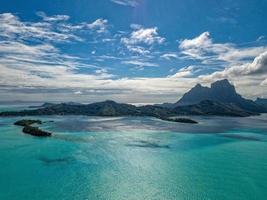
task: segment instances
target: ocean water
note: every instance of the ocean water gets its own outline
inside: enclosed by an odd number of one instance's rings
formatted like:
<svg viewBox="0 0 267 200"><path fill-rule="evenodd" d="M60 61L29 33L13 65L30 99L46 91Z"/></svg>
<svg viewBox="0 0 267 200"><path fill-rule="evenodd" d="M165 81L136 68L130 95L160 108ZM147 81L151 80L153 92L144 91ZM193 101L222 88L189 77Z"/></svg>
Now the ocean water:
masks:
<svg viewBox="0 0 267 200"><path fill-rule="evenodd" d="M45 122L41 127L45 130L51 131L55 134L50 138L38 138L23 134L21 128L13 125L15 121L22 118L0 118L0 200L41 200L45 199L87 200L177 200L181 199L200 200L209 199L213 200L238 199L243 200L266 199L267 195L267 115L247 118L207 117L192 117L201 123L196 125L167 122L147 117L125 117L109 118L77 116L26 117L32 119L40 119Z"/></svg>

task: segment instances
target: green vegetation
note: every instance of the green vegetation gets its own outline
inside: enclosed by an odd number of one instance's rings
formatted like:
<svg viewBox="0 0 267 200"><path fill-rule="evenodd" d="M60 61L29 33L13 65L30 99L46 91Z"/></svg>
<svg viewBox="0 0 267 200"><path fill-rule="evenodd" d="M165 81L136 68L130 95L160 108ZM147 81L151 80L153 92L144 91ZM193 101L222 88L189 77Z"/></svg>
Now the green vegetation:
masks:
<svg viewBox="0 0 267 200"><path fill-rule="evenodd" d="M29 134L34 136L43 137L50 136L53 134L49 132L47 132L42 130L37 127L27 126L25 126L22 130L25 134Z"/></svg>
<svg viewBox="0 0 267 200"><path fill-rule="evenodd" d="M194 120L187 118L160 118L161 120L173 122L186 123L194 124L198 124L198 122Z"/></svg>
<svg viewBox="0 0 267 200"><path fill-rule="evenodd" d="M29 126L35 124L41 124L43 123L39 120L28 120L24 119L22 120L17 121L13 124L15 125L22 126Z"/></svg>
<svg viewBox="0 0 267 200"><path fill-rule="evenodd" d="M43 137L47 136L51 136L53 134L49 132L47 132L42 130L37 127L34 127L30 125L37 124L41 124L43 123L39 120L32 120L24 119L22 120L17 121L13 124L19 126L23 126L23 130L22 128L23 133L28 134L35 136Z"/></svg>

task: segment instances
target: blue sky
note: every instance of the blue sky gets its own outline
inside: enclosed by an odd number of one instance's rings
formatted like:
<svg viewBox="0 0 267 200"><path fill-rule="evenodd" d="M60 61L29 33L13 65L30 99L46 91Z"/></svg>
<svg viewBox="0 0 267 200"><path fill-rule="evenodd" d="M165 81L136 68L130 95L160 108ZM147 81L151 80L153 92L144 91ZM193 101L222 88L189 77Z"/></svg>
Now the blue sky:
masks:
<svg viewBox="0 0 267 200"><path fill-rule="evenodd" d="M163 0L94 0L42 1L30 0L26 3L18 0L2 0L0 10L0 94L3 101L11 100L40 101L75 101L90 102L108 99L131 103L147 103L174 102L180 99L181 95L197 83L208 85L212 82L227 77L237 88L240 93L249 98L267 97L267 28L266 24L267 14L267 2L263 0Z"/></svg>

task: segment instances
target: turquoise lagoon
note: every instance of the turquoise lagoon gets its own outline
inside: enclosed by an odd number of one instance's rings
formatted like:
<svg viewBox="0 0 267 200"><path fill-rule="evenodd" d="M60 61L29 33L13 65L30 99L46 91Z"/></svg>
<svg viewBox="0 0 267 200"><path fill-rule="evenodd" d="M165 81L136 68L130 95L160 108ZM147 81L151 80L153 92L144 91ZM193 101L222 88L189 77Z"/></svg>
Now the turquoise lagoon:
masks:
<svg viewBox="0 0 267 200"><path fill-rule="evenodd" d="M267 195L267 115L246 118L200 117L192 117L201 123L197 125L173 123L147 117L127 117L109 118L78 116L67 116L29 117L33 119L40 119L46 122L41 126L45 130L52 131L55 135L50 138L38 138L23 134L21 128L13 125L15 121L22 118L0 118L0 199L7 200L40 200L47 199L82 200L86 199L91 200L145 200L210 199L222 200L243 199L266 199Z"/></svg>

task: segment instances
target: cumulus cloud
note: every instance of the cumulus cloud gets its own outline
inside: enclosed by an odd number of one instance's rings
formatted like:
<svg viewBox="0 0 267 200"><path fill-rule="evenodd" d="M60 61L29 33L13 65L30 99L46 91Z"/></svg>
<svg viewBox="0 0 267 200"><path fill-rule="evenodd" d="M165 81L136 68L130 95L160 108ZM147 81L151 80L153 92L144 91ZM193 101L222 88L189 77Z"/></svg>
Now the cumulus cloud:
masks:
<svg viewBox="0 0 267 200"><path fill-rule="evenodd" d="M249 97L265 96L267 80L266 75L266 51L264 46L240 48L236 45L228 43L224 44L216 43L211 39L210 34L206 32L195 38L182 40L179 47L183 54L187 58L200 60L201 64L208 61L213 62L223 61L227 64L225 69L215 73L207 72L207 75L197 76L200 67L190 66L182 68L170 75L159 77L119 77L111 73L113 71L101 66L100 62L92 62L78 56L72 56L61 51L58 42L66 44L70 42L85 42L86 38L79 31L103 35L108 29L108 21L104 19L99 19L92 22L70 23L65 15L55 15L51 16L43 15L41 21L37 22L22 21L18 16L10 13L0 14L0 94L2 99L45 100L43 99L53 100L94 101L106 99L112 99L126 102L151 103L159 103L164 101L175 102L185 92L197 83L208 84L224 77L229 78L241 92ZM134 53L143 55L137 56L114 57L114 54L96 55L99 51L92 50L93 54L90 54L90 58L108 59L123 65L132 66L140 70L149 67L160 67L159 63L149 57L154 45L162 45L166 39L159 35L157 28L145 28L139 25L132 25L132 33L122 32L116 39L123 38L120 43ZM159 52L157 55L164 59L180 59L180 54L176 52L165 53ZM250 61L251 56L256 59Z"/></svg>
<svg viewBox="0 0 267 200"><path fill-rule="evenodd" d="M153 44L162 44L165 40L165 38L159 36L158 32L158 28L156 27L152 27L154 28L141 28L137 30L134 30L131 34L129 38L122 38L122 42L127 45L142 44L152 45Z"/></svg>
<svg viewBox="0 0 267 200"><path fill-rule="evenodd" d="M68 87L72 88L81 87L81 84L93 85L89 82L104 80L113 76L110 74L101 67L81 62L81 58L62 53L53 43L58 41L66 43L69 41L83 40L70 31L60 32L57 28L62 25L59 21L63 21L64 25L68 17L59 15L49 17L42 12L43 22L28 22L22 21L16 16L10 13L5 13L0 15L0 65L0 83L1 89L10 87L29 88L59 88L63 89ZM87 25L86 30L90 29L95 30L98 32L104 32L107 21L101 19ZM82 68L96 68L99 70L94 74L83 74L78 71ZM76 25L70 24L72 26Z"/></svg>
<svg viewBox="0 0 267 200"><path fill-rule="evenodd" d="M99 20L89 24L84 23L74 24L66 23L67 19L50 19L45 14L46 19L41 22L30 22L24 21L9 12L8 14L1 14L0 21L1 25L0 50L0 94L4 94L1 100L17 99L32 100L45 100L43 99L57 100L72 99L78 101L82 98L93 98L96 100L103 95L107 98L116 98L121 101L140 101L140 97L150 93L151 97L144 98L141 101L152 101L155 95L178 92L180 83L173 79L165 77L161 78L119 78L114 75L109 73L106 69L100 66L92 64L88 64L81 58L62 53L60 49L55 46L54 43L60 41L65 43L69 41L75 41L77 36L74 31L79 30L86 26L88 29L101 32L103 31L102 25L108 22L104 20ZM158 64L141 60L126 60L123 64L135 66L140 69L146 67L158 67ZM82 73L81 68L91 69L91 73ZM146 49L140 47L139 51L146 51ZM149 44L151 44L150 40L143 40ZM64 27L64 30L58 30L59 27ZM137 97L130 97L134 93ZM113 56L112 59L118 59ZM71 38L70 35L76 36ZM159 102L161 101L159 96Z"/></svg>
<svg viewBox="0 0 267 200"><path fill-rule="evenodd" d="M251 59L257 56L267 50L267 47L258 46L254 47L238 47L237 45L230 43L215 43L212 39L209 32L205 32L192 39L185 39L180 41L179 48L181 51L181 53L187 56L187 58L199 60L203 61L203 64L215 64L219 62L224 62L227 64L234 64L243 62L247 62L247 59Z"/></svg>
<svg viewBox="0 0 267 200"><path fill-rule="evenodd" d="M267 72L267 51L262 53L256 57L253 61L243 64L226 67L224 70L214 72L210 74L204 75L198 77L199 82L204 82L209 83L213 82L217 80L224 79L226 78L232 81L239 90L241 94L242 94L249 98L254 98L263 96L267 96L266 90L266 86L267 80L266 82Z"/></svg>
<svg viewBox="0 0 267 200"><path fill-rule="evenodd" d="M102 33L107 31L108 21L109 20L103 19L98 19L93 22L86 25L89 29L94 30L99 33Z"/></svg>
<svg viewBox="0 0 267 200"><path fill-rule="evenodd" d="M266 74L267 76L267 51L264 51L266 52L260 54L260 55L256 57L252 63L247 64L239 66L235 66L228 69L229 71L229 73L234 74L238 76L239 75L249 75Z"/></svg>
<svg viewBox="0 0 267 200"><path fill-rule="evenodd" d="M183 49L188 49L200 46L201 47L208 47L212 44L212 40L210 38L210 34L209 32L205 32L203 33L197 37L192 39L186 39L181 41L180 44L180 48Z"/></svg>
<svg viewBox="0 0 267 200"><path fill-rule="evenodd" d="M150 52L146 47L150 47L153 45L159 45L163 43L164 43L165 39L164 37L159 36L158 29L157 27L149 28L145 28L140 25L137 25L135 24L130 26L134 29L131 33L129 37L122 37L121 39L121 43L125 45L129 51L136 53L142 54L146 54Z"/></svg>
<svg viewBox="0 0 267 200"><path fill-rule="evenodd" d="M220 78L236 77L247 76L267 76L267 51L266 51L255 58L252 63L248 63L241 65L232 66L227 68L222 71L219 71L214 73L207 77L212 77L213 79Z"/></svg>
<svg viewBox="0 0 267 200"><path fill-rule="evenodd" d="M190 59L195 61L202 65L209 66L210 68L210 72L206 74L195 77L198 82L209 84L214 81L226 78L233 82L241 94L248 98L255 98L259 96L267 96L266 89L266 75L267 77L266 68L266 58L267 46L254 46L250 45L250 47L239 46L231 43L215 43L211 37L209 32L205 32L192 39L185 39L180 41L179 49L181 50L181 54L185 55L184 59ZM217 66L219 66L223 69L218 69Z"/></svg>
<svg viewBox="0 0 267 200"><path fill-rule="evenodd" d="M180 42L179 49L183 52L181 53L190 57L188 58L197 59L203 59L201 60L207 59L211 56L214 56L214 54L220 54L226 52L230 49L232 48L232 44L227 43L223 44L214 44L211 38L210 39L210 34L209 32L205 32L200 35L192 39L185 39L181 41Z"/></svg>
<svg viewBox="0 0 267 200"><path fill-rule="evenodd" d="M266 79L261 82L261 86L267 86L267 79Z"/></svg>
<svg viewBox="0 0 267 200"><path fill-rule="evenodd" d="M184 67L178 70L179 71L174 74L167 77L172 78L180 78L185 77L183 78L188 77L189 77L193 76L195 69L195 67L193 66L187 66L189 67Z"/></svg>

